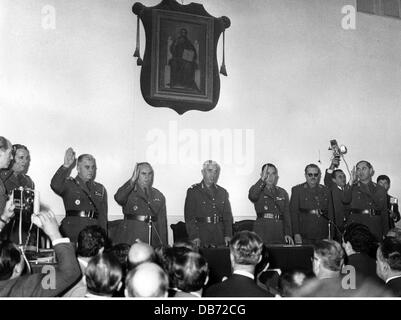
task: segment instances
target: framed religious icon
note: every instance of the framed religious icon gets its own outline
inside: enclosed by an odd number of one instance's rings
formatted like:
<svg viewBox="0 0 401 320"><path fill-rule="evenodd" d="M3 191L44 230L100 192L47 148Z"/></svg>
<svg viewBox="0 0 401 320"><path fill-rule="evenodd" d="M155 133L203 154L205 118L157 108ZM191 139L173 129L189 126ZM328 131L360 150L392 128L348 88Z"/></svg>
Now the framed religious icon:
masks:
<svg viewBox="0 0 401 320"><path fill-rule="evenodd" d="M141 73L141 90L146 103L156 107L168 107L181 114L189 110L195 110L208 111L214 108L218 101L220 85L216 54L218 36L229 24L228 18L217 19L207 14L202 5L192 3L188 5L180 5L174 0L163 0L158 6L147 8L140 4L134 4L133 10L142 21L145 28L146 40L146 46Z"/></svg>

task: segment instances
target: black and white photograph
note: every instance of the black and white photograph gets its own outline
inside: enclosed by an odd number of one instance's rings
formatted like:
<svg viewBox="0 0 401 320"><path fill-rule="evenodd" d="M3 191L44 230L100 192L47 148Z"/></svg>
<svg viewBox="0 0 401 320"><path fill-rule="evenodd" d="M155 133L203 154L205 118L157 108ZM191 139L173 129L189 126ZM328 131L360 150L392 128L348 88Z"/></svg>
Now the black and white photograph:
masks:
<svg viewBox="0 0 401 320"><path fill-rule="evenodd" d="M59 301L96 299L141 301L148 315L185 318L230 316L241 317L256 315L251 302L281 301L284 305L294 300L394 300L401 296L401 218L398 203L401 192L401 129L401 0L165 0L0 0L0 298L45 298Z"/></svg>

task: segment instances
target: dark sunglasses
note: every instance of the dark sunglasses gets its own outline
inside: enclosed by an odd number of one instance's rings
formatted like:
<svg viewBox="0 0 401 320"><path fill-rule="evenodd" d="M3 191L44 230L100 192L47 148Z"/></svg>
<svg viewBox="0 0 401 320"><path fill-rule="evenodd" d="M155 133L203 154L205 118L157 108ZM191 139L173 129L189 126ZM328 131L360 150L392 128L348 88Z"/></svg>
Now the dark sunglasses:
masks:
<svg viewBox="0 0 401 320"><path fill-rule="evenodd" d="M310 177L318 177L319 175L319 173L314 173L316 174L310 173L306 174Z"/></svg>

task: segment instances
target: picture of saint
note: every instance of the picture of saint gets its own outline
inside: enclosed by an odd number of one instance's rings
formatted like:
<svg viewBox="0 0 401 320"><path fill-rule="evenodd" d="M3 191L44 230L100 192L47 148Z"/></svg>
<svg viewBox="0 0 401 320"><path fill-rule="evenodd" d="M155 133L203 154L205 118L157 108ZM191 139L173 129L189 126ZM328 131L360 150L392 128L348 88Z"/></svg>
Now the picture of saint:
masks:
<svg viewBox="0 0 401 320"><path fill-rule="evenodd" d="M185 28L181 28L178 36L169 40L169 55L168 64L170 67L170 80L168 85L172 88L180 88L193 90L199 92L199 74L197 77L197 70L199 69L198 60L199 43L195 41L194 45L188 37L188 30Z"/></svg>

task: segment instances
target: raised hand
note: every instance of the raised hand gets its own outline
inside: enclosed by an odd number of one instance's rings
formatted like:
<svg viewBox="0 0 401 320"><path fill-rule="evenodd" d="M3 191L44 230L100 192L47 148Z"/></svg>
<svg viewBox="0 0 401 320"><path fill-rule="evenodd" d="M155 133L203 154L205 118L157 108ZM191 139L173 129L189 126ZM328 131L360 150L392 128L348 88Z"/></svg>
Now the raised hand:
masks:
<svg viewBox="0 0 401 320"><path fill-rule="evenodd" d="M139 172L138 163L136 163L134 169L133 174L131 180L131 181L133 184L136 183L137 180L139 176Z"/></svg>
<svg viewBox="0 0 401 320"><path fill-rule="evenodd" d="M56 218L53 212L49 210L50 211L43 211L35 215L32 215L32 222L39 227L44 231L46 235L48 235L51 240L54 241L54 240L62 237L59 231L59 226Z"/></svg>
<svg viewBox="0 0 401 320"><path fill-rule="evenodd" d="M340 162L340 158L338 157L334 157L331 162L330 169L333 170L334 170L339 167Z"/></svg>
<svg viewBox="0 0 401 320"><path fill-rule="evenodd" d="M261 180L265 182L267 178L268 174L267 172L268 166L266 165L264 169L263 170L263 171L261 175Z"/></svg>
<svg viewBox="0 0 401 320"><path fill-rule="evenodd" d="M64 163L63 166L67 168L71 167L71 166L75 165L76 161L75 153L73 149L71 147L66 150L66 151L64 159Z"/></svg>

